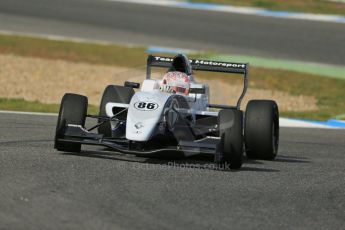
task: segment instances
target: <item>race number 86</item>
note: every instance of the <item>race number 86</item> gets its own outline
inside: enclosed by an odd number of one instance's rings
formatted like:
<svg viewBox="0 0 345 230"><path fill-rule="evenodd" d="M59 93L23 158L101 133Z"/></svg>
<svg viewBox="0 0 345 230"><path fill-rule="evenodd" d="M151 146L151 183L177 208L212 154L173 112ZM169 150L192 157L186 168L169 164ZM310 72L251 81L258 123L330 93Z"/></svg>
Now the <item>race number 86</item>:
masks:
<svg viewBox="0 0 345 230"><path fill-rule="evenodd" d="M158 108L158 104L153 102L136 102L134 105L134 106L136 109L145 111L154 110Z"/></svg>

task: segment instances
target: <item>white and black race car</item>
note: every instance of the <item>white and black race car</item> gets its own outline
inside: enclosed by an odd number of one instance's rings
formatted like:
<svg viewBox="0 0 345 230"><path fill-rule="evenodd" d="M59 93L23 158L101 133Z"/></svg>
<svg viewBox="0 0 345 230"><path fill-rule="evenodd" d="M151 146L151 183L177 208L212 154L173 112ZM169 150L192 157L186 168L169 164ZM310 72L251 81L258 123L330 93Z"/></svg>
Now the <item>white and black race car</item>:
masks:
<svg viewBox="0 0 345 230"><path fill-rule="evenodd" d="M189 60L184 54L179 54L173 58L148 55L147 64L147 75L142 84L131 82L125 82L124 86L114 85L107 86L103 94L98 115L87 115L88 100L85 96L67 93L63 96L57 123L55 141L55 148L60 151L73 152L81 152L81 144L106 146L118 152L135 154L141 156L149 156L164 155L169 156L176 155L190 156L198 154L212 154L216 163L229 165L230 169L239 169L242 165L244 153L250 158L259 159L274 159L277 154L279 138L279 114L276 102L269 100L253 100L248 103L245 114L240 108L242 99L245 95L248 84L248 64L198 60ZM244 85L236 106L209 104L209 89L208 85L195 82L193 78L193 71L208 71L238 74L244 76ZM151 79L151 67L161 67L169 69L165 77L159 80ZM97 119L99 124L90 128L85 127L86 117ZM91 132L97 128L98 132Z"/></svg>

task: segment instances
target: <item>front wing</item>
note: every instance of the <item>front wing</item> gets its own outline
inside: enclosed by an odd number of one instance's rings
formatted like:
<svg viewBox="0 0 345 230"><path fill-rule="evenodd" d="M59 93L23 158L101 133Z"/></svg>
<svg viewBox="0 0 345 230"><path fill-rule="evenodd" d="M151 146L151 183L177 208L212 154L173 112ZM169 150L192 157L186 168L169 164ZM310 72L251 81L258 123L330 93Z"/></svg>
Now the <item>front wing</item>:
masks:
<svg viewBox="0 0 345 230"><path fill-rule="evenodd" d="M78 143L88 145L94 145L107 147L119 152L127 154L134 154L140 156L157 156L161 155L182 156L187 157L200 154L208 154L213 155L217 157L220 153L219 148L220 138L216 137L206 137L199 140L191 141L180 141L177 146L172 146L165 148L145 150L139 149L131 148L131 141L124 138L106 138L101 134L92 133L88 131L79 125L68 124L65 128L64 135L58 136L56 137L58 142L73 143Z"/></svg>

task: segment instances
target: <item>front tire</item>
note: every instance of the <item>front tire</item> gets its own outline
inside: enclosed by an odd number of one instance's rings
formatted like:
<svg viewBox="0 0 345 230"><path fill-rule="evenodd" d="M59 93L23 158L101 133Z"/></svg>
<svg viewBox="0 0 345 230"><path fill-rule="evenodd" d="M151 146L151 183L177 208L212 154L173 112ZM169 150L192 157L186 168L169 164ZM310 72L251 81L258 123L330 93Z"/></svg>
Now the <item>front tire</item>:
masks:
<svg viewBox="0 0 345 230"><path fill-rule="evenodd" d="M260 159L271 160L275 158L277 154L278 150L279 140L279 111L278 106L276 102L271 100L251 100L247 105L245 119L245 136L246 154L248 158L255 159Z"/></svg>
<svg viewBox="0 0 345 230"><path fill-rule="evenodd" d="M65 143L57 140L64 135L64 131L67 124L71 124L80 125L84 128L87 113L88 101L87 97L81 95L68 93L63 96L60 107L56 129L55 141L54 148L59 151L74 152L80 152L81 148L81 144L75 143Z"/></svg>
<svg viewBox="0 0 345 230"><path fill-rule="evenodd" d="M230 169L237 169L241 168L243 160L244 147L243 138L243 112L239 110L221 110L219 113L218 118L219 134L221 138L221 148L220 150L223 154L222 162L221 163L229 165Z"/></svg>
<svg viewBox="0 0 345 230"><path fill-rule="evenodd" d="M106 111L106 104L110 102L129 104L131 99L135 93L133 88L121 86L113 85L108 85L104 91L100 105L99 117L100 116L105 117L107 116ZM106 122L101 125L100 125L98 129L98 133L104 135L104 137L111 137L112 135L111 130L111 126L110 122ZM98 121L101 122L101 120Z"/></svg>

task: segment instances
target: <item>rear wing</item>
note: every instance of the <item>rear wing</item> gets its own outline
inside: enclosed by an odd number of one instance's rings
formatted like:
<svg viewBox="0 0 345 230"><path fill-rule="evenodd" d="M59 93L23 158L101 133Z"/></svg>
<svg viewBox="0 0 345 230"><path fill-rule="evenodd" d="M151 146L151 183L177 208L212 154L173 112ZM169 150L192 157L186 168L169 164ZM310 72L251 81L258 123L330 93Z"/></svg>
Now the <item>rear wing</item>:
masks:
<svg viewBox="0 0 345 230"><path fill-rule="evenodd" d="M236 63L226 62L214 61L195 59L190 59L190 64L193 70L200 71L207 71L216 72L246 74L248 71L248 64L242 63ZM148 68L153 67L160 67L169 68L173 62L173 58L169 57L166 57L149 55L147 61L147 66Z"/></svg>
<svg viewBox="0 0 345 230"><path fill-rule="evenodd" d="M237 74L242 74L244 78L244 85L242 93L238 100L236 108L239 109L242 101L246 93L248 86L248 80L249 76L248 73L249 63L236 63L228 62L214 61L195 59L189 59L190 64L193 70L198 71L204 71L217 72ZM174 58L169 57L157 56L149 55L147 61L147 72L146 79L151 79L151 67L155 67L170 68ZM209 105L209 107L219 108L220 107L225 107L229 108L229 106L215 105Z"/></svg>

